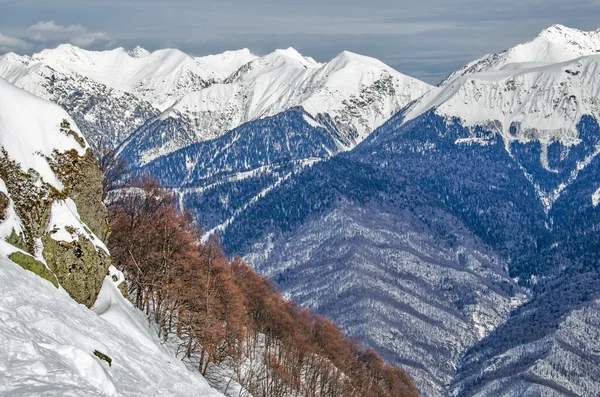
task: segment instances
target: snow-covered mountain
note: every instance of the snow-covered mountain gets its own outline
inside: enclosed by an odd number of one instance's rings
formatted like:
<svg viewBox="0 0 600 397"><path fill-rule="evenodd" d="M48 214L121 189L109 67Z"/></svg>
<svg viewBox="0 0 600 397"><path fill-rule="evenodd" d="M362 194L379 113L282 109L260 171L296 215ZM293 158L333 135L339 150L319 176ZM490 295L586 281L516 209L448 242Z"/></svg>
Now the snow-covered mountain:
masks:
<svg viewBox="0 0 600 397"><path fill-rule="evenodd" d="M500 53L488 54L467 64L449 75L440 85L445 85L456 78L484 71L495 71L503 69L511 69L526 68L564 62L580 57L600 53L600 29L593 31L583 31L560 25L554 25L542 31L533 41L518 45Z"/></svg>
<svg viewBox="0 0 600 397"><path fill-rule="evenodd" d="M352 150L306 168L280 183L246 208L219 231L230 252L241 253L292 297L339 322L348 331L409 371L425 396L469 395L597 395L596 315L598 292L583 282L600 268L597 257L600 216L598 202L600 159L600 70L595 52L575 52L570 39L559 42L547 58L528 48L508 63L457 77L428 92L393 117ZM531 289L530 302L520 311L514 306L523 303L522 289L511 283L514 279ZM549 296L548 291L562 285L566 295L558 304L560 293ZM580 45L592 48L594 33L581 33L592 45L580 40ZM472 258L487 258L473 268ZM448 260L439 260L444 251ZM580 294L571 294L578 285ZM397 344L396 335L405 339Z"/></svg>
<svg viewBox="0 0 600 397"><path fill-rule="evenodd" d="M137 128L186 94L223 80L242 65L256 58L249 50L231 51L221 54L194 58L172 48L151 53L139 46L128 52L121 48L109 51L88 51L66 44L29 56L21 56L11 53L0 56L0 77L36 95L57 103L71 114L93 147L102 139L103 143L115 146L123 141Z"/></svg>
<svg viewBox="0 0 600 397"><path fill-rule="evenodd" d="M427 84L399 73L378 60L344 51L327 64L320 64L290 48L285 50L279 50L245 64L222 83L188 94L159 116L140 127L122 147L120 151L128 153L125 157L136 165L144 164L160 156L198 141L214 139L246 122L275 115L291 108L301 106L316 119L337 129L342 137L341 141L347 149L352 148L397 111L413 100L418 98L431 88ZM141 152L137 147L148 141L158 141L153 147L145 146Z"/></svg>
<svg viewBox="0 0 600 397"><path fill-rule="evenodd" d="M192 57L176 49L159 50L151 53L139 46L129 51L122 48L106 51L88 51L66 44L29 56L20 56L10 53L0 57L0 76L14 84L44 98L58 103L72 114L91 143L95 144L102 137L105 142L115 146L121 143L140 126L131 144L160 137L162 143L152 151L137 154L136 162L146 162L172 151L203 140L213 139L246 122L273 115L301 105L312 115L337 128L345 136L344 143L350 149L398 110L431 89L427 84L403 75L377 60L347 52L342 53L330 62L322 64L300 54L295 49L278 50L259 58L246 49L201 57Z"/></svg>
<svg viewBox="0 0 600 397"><path fill-rule="evenodd" d="M198 60L176 49L169 49L161 50L150 53L140 48L135 49L129 52L122 48L106 51L89 51L67 44L63 44L54 49L45 50L31 56L31 62L46 64L64 73L74 72L117 90L131 93L161 109L169 106L186 93L203 88L226 77L220 72L209 67Z"/></svg>
<svg viewBox="0 0 600 397"><path fill-rule="evenodd" d="M14 54L6 54L0 58L0 76L17 86L37 96L51 101L61 106L72 116L92 146L94 146L101 140L106 144L115 145L127 138L129 134L148 119L160 114L159 110L150 103L143 100L133 94L118 90L75 72L61 71L54 67L42 62L35 62L27 57L21 57Z"/></svg>
<svg viewBox="0 0 600 397"><path fill-rule="evenodd" d="M501 136L507 150L520 161L525 172L536 186L540 198L549 209L567 185L572 183L579 173L600 150L595 135L586 135L581 121L588 117L600 123L600 55L589 55L562 62L540 66L537 62L523 63L514 68L506 66L500 70L478 72L458 77L444 85L437 87L410 106L404 114L405 123L432 109L449 122L454 122L472 130L470 135L456 140L456 144L468 144L485 145L494 134ZM521 159L519 153L523 145L538 146L536 158ZM573 155L583 150L583 155ZM483 135L480 130L491 132Z"/></svg>

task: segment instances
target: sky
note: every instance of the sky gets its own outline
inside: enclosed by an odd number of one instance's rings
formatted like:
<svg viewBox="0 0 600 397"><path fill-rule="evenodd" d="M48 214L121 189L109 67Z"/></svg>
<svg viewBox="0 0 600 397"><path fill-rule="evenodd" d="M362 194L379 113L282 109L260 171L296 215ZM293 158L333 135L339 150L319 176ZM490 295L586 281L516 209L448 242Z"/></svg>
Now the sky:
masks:
<svg viewBox="0 0 600 397"><path fill-rule="evenodd" d="M406 1L384 0L194 0L55 0L51 1L29 0L0 0L0 54L11 51L21 54L29 54L67 42L85 48L98 50L122 47L128 49L139 45L151 51L168 47L177 48L196 56L243 48L248 48L259 56L278 48L294 47L303 54L326 62L344 49L377 58L405 74L436 84L458 67L487 53L497 52L532 39L543 29L556 23L584 30L600 29L600 0L487 0L418 0Z"/></svg>

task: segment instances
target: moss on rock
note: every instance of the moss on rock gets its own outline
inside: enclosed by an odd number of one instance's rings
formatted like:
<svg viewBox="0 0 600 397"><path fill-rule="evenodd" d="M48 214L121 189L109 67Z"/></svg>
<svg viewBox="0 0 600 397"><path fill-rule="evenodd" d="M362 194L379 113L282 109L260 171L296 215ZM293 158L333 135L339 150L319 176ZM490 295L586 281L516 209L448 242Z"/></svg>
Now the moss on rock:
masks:
<svg viewBox="0 0 600 397"><path fill-rule="evenodd" d="M44 248L43 255L51 269L58 279L61 285L73 299L89 307L93 305L102 285L110 263L110 257L103 251L98 249L88 240L80 235L78 241L68 242L55 241L49 234L42 238Z"/></svg>
<svg viewBox="0 0 600 397"><path fill-rule="evenodd" d="M59 285L57 280L54 274L46 268L46 267L43 263L28 255L24 254L20 252L16 252L10 255L9 254L9 259L16 263L24 269L32 272L46 280L51 282L57 289Z"/></svg>
<svg viewBox="0 0 600 397"><path fill-rule="evenodd" d="M24 251L28 251L28 246L27 244L21 235L19 235L13 230L11 234L6 240L6 242Z"/></svg>

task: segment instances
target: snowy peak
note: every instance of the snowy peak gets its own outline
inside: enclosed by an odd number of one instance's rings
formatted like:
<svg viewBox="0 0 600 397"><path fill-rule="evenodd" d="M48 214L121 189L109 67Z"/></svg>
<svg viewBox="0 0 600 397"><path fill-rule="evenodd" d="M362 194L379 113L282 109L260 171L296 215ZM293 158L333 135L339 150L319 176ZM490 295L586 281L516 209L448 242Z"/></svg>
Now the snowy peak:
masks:
<svg viewBox="0 0 600 397"><path fill-rule="evenodd" d="M229 83L255 80L261 75L272 72L279 74L283 73L290 74L295 74L300 73L307 69L312 69L320 67L322 65L309 57L305 57L296 50L291 47L287 49L278 49L264 56L255 59L248 63L243 65L226 79L225 82Z"/></svg>
<svg viewBox="0 0 600 397"><path fill-rule="evenodd" d="M499 53L486 55L481 58L471 62L453 73L439 85L445 85L461 76L470 75L478 72L495 70L528 68L556 63L569 61L579 57L591 55L600 54L600 30L587 32L559 25L553 25L543 31L531 41L514 47Z"/></svg>
<svg viewBox="0 0 600 397"><path fill-rule="evenodd" d="M136 47L129 51L128 50L128 55L134 58L141 58L146 57L150 55L150 52L143 48L139 46L136 46Z"/></svg>
<svg viewBox="0 0 600 397"><path fill-rule="evenodd" d="M600 103L597 98L600 94L600 55L579 58L572 61L545 66L539 66L523 69L482 72L458 78L445 86L439 87L427 94L407 111L406 120L414 118L431 109L448 118L459 118L465 126L473 127L478 126L490 128L495 132L499 132L506 141L518 140L523 141L537 140L547 144L553 141L559 141L566 145L575 144L578 138L577 125L584 114L600 120Z"/></svg>
<svg viewBox="0 0 600 397"><path fill-rule="evenodd" d="M220 54L210 55L196 58L196 60L218 72L225 78L232 74L242 66L258 58L247 48L235 51L227 51Z"/></svg>
<svg viewBox="0 0 600 397"><path fill-rule="evenodd" d="M557 24L550 27L544 30L538 35L537 39L542 39L574 52L578 52L581 56L596 52L596 53L600 52L600 29L593 31L584 31Z"/></svg>
<svg viewBox="0 0 600 397"><path fill-rule="evenodd" d="M340 133L340 141L349 149L355 146L396 112L412 101L420 97L431 88L428 84L401 74L378 60L345 51L324 65L302 55L292 48L275 51L245 64L221 84L214 84L204 89L189 93L151 122L142 127L135 133L139 135L123 145L139 144L142 135L148 135L146 139L155 142L143 151L140 165L192 143L217 138L230 130L250 121L272 116L296 107L301 107L320 122L330 125ZM157 137L163 129L169 131L167 140Z"/></svg>
<svg viewBox="0 0 600 397"><path fill-rule="evenodd" d="M285 49L279 49L275 50L272 54L292 60L295 60L300 65L307 67L316 67L320 66L320 63L316 62L313 58L304 56L299 52L295 49L291 47Z"/></svg>
<svg viewBox="0 0 600 397"><path fill-rule="evenodd" d="M378 59L358 54L344 50L328 63L331 65L336 65L341 68L354 63L354 64L367 65L378 68L386 70L393 70L393 69Z"/></svg>
<svg viewBox="0 0 600 397"><path fill-rule="evenodd" d="M528 180L533 184L546 212L550 211L565 190L577 179L580 172L591 164L600 152L597 129L600 117L600 55L590 55L566 62L534 67L482 72L460 77L449 83L433 90L408 108L403 115L405 122L431 111L444 118L456 135L452 135L456 145L479 145L486 146L501 141L507 153L518 163Z"/></svg>

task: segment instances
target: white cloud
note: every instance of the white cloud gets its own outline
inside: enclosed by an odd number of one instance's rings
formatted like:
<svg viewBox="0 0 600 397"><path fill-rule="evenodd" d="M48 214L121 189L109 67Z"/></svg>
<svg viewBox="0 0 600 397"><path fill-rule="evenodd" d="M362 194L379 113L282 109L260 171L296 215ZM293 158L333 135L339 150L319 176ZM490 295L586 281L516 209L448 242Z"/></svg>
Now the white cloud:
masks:
<svg viewBox="0 0 600 397"><path fill-rule="evenodd" d="M46 45L51 45L55 43L61 43L68 42L77 46L85 48L96 46L107 45L111 43L110 37L105 32L90 32L87 28L80 24L66 25L57 24L54 20L48 21L40 21L27 29L30 33L29 40L39 43L49 43Z"/></svg>
<svg viewBox="0 0 600 397"><path fill-rule="evenodd" d="M106 33L100 32L92 33L94 32L88 32L70 39L70 43L77 46L84 48L88 48L95 44L106 43L110 42L110 37Z"/></svg>
<svg viewBox="0 0 600 397"><path fill-rule="evenodd" d="M26 41L21 39L8 36L4 35L0 32L0 53L15 51L26 51L33 47L32 45Z"/></svg>
<svg viewBox="0 0 600 397"><path fill-rule="evenodd" d="M66 32L83 33L88 31L81 25L79 24L65 26L56 24L56 21L41 21L29 27L29 30L40 32Z"/></svg>

